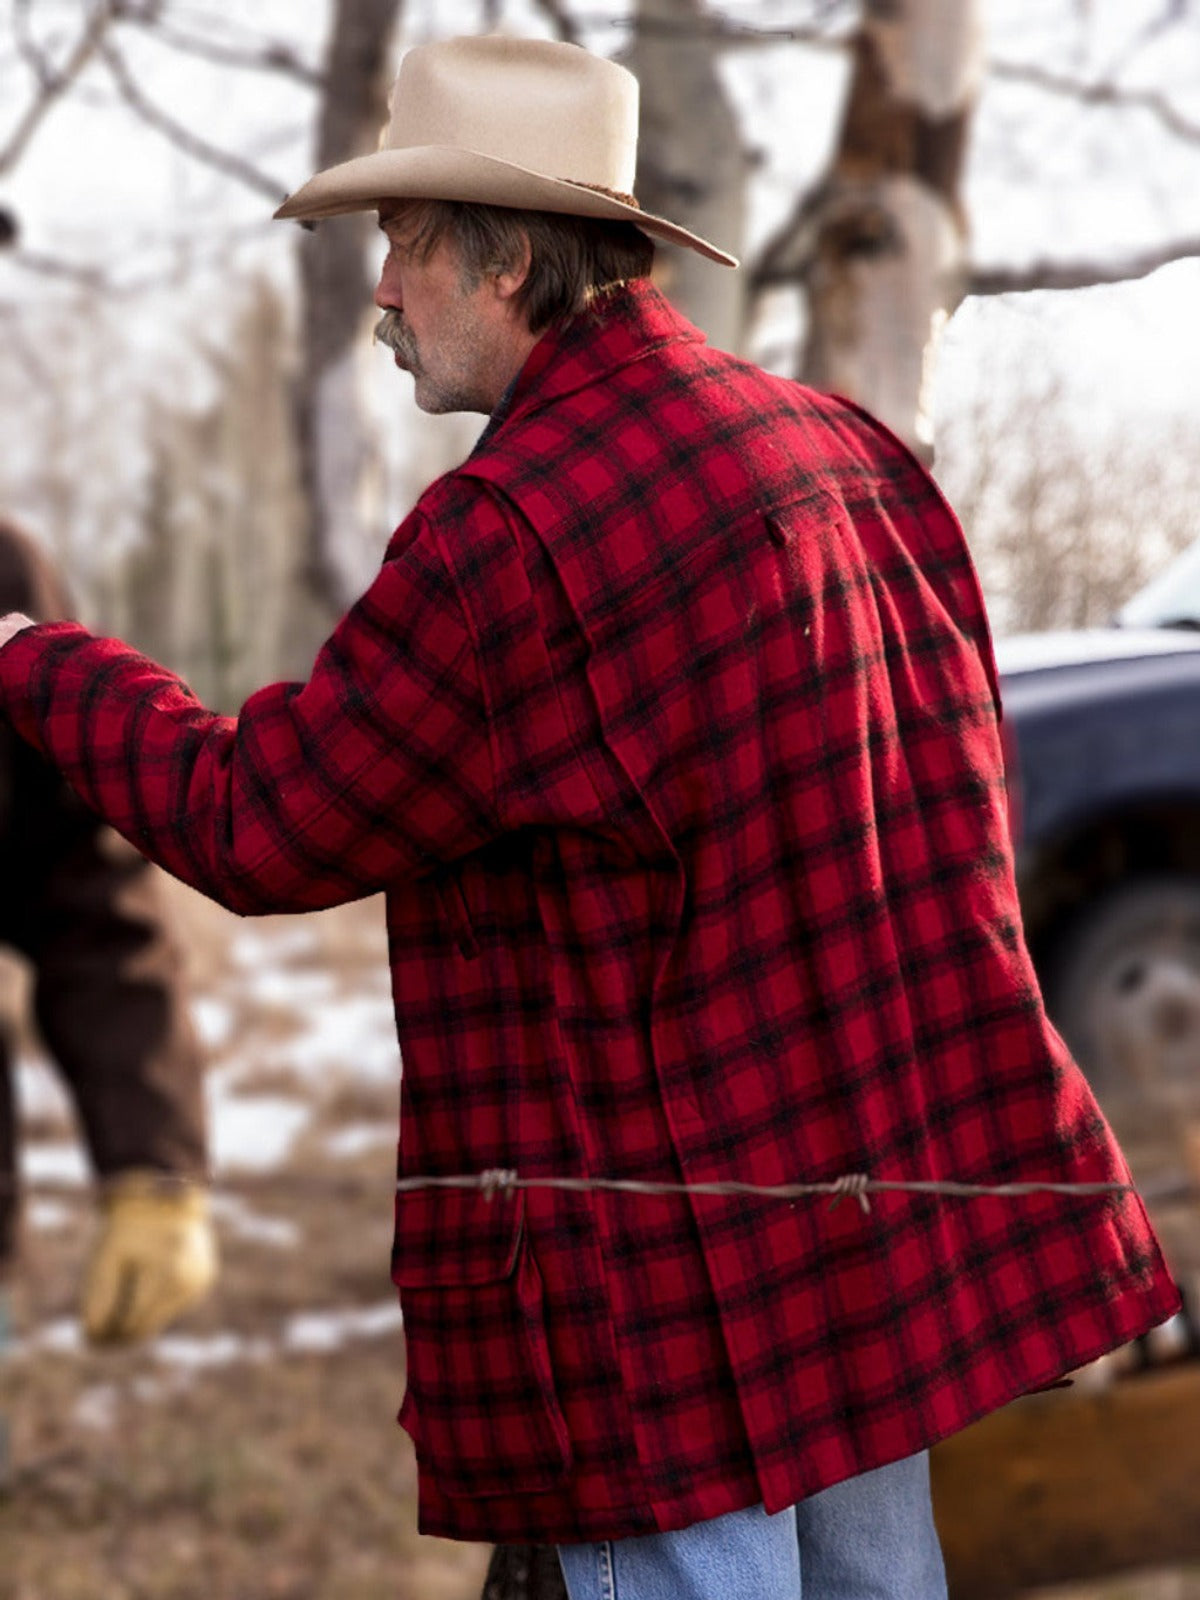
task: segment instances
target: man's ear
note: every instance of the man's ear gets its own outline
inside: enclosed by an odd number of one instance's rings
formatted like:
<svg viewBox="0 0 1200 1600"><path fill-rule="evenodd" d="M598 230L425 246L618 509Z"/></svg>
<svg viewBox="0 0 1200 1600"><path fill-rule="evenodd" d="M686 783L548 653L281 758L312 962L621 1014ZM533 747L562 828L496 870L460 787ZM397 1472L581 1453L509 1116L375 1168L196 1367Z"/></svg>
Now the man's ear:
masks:
<svg viewBox="0 0 1200 1600"><path fill-rule="evenodd" d="M520 291L528 278L531 262L531 246L527 235L522 234L519 252L510 262L494 271L492 279L497 297L502 300L509 301Z"/></svg>

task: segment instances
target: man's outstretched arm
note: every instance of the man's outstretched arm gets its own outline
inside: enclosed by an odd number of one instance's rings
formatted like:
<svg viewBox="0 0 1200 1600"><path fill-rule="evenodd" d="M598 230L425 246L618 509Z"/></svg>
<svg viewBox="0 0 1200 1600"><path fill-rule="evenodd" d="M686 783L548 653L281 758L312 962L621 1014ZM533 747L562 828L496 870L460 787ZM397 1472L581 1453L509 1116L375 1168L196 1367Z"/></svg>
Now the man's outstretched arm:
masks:
<svg viewBox="0 0 1200 1600"><path fill-rule="evenodd" d="M470 634L431 528L421 524L322 648L308 684L274 684L251 697L236 720L204 710L179 678L117 641L96 638L73 623L30 626L24 617L7 618L0 631L0 707L24 736L60 768L83 799L153 860L222 903L244 913L313 909L361 897L475 848L498 832L486 708Z"/></svg>

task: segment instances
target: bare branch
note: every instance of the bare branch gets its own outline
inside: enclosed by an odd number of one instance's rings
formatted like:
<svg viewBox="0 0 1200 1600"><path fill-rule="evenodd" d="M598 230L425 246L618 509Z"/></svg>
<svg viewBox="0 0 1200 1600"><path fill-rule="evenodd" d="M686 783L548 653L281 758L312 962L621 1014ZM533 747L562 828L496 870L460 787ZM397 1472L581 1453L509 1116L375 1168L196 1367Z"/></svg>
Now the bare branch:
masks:
<svg viewBox="0 0 1200 1600"><path fill-rule="evenodd" d="M559 0L534 0L535 7L551 24L555 29L558 37L563 41L579 45L583 43L582 33L578 24L573 20L564 4Z"/></svg>
<svg viewBox="0 0 1200 1600"><path fill-rule="evenodd" d="M310 87L319 89L325 87L327 81L321 72L307 64L291 46L283 42L270 42L257 51L224 44L179 30L153 18L145 13L118 4L119 19L144 27L154 40L169 48L237 69L278 73L292 78Z"/></svg>
<svg viewBox="0 0 1200 1600"><path fill-rule="evenodd" d="M1157 17L1149 19L1135 36L1130 45L1127 60L1174 27L1184 22L1189 15L1191 0L1166 0L1163 11Z"/></svg>
<svg viewBox="0 0 1200 1600"><path fill-rule="evenodd" d="M113 288L112 281L107 272L100 268L85 266L41 253L22 249L15 249L6 255L6 261L24 270L38 275L68 281L94 292L107 292Z"/></svg>
<svg viewBox="0 0 1200 1600"><path fill-rule="evenodd" d="M1143 278L1171 263L1200 257L1200 237L1175 241L1151 250L1137 252L1105 262L1087 259L1076 261L1040 261L1021 268L973 268L968 275L965 292L969 296L986 296L1037 291L1060 291L1115 284Z"/></svg>
<svg viewBox="0 0 1200 1600"><path fill-rule="evenodd" d="M11 355L35 388L47 389L51 386L52 367L26 331L28 319L27 308L0 301L0 319L4 324L5 354Z"/></svg>
<svg viewBox="0 0 1200 1600"><path fill-rule="evenodd" d="M774 287L794 286L803 281L808 272L816 249L821 221L828 204L828 189L822 184L811 192L800 196L791 213L764 244L756 259L748 268L750 296L755 297Z"/></svg>
<svg viewBox="0 0 1200 1600"><path fill-rule="evenodd" d="M800 23L777 27L744 23L720 16L711 16L699 25L693 22L679 22L664 18L640 20L635 24L607 13L587 13L576 16L571 24L577 37L586 29L634 29L644 35L699 39L710 38L740 44L800 43L812 48L842 52L854 34L849 30L836 32L817 24ZM553 11L562 14L564 9L553 0L535 0L539 7L548 15Z"/></svg>
<svg viewBox="0 0 1200 1600"><path fill-rule="evenodd" d="M41 122L57 99L62 96L100 48L105 34L113 19L109 0L102 0L89 15L80 35L63 66L55 69L48 68L44 57L37 57L38 64L35 68L39 78L39 90L4 147L0 149L0 174L10 170L21 157Z"/></svg>
<svg viewBox="0 0 1200 1600"><path fill-rule="evenodd" d="M123 100L145 122L192 157L232 177L271 199L279 201L287 194L287 186L265 174L244 159L209 143L192 132L146 98L137 84L124 58L110 40L101 45L101 55Z"/></svg>
<svg viewBox="0 0 1200 1600"><path fill-rule="evenodd" d="M4 260L24 272L74 285L107 298L134 299L141 295L184 283L192 276L216 264L227 264L231 251L243 244L265 237L275 226L268 219L257 222L207 231L201 240L187 239L187 254L179 256L168 265L156 265L138 273L123 276L118 266L97 267L36 251L15 247L5 250ZM158 242L164 250L179 242L166 238Z"/></svg>
<svg viewBox="0 0 1200 1600"><path fill-rule="evenodd" d="M992 60L988 70L992 76L1006 81L1021 82L1054 94L1071 98L1082 104L1111 106L1121 109L1137 109L1150 113L1176 137L1200 144L1200 124L1185 117L1160 92L1124 88L1109 79L1089 82L1056 73L1035 64Z"/></svg>
<svg viewBox="0 0 1200 1600"><path fill-rule="evenodd" d="M34 37L30 22L31 0L14 0L13 15L13 33L18 54L32 72L41 90L49 89L55 82L59 75L48 57L38 44Z"/></svg>

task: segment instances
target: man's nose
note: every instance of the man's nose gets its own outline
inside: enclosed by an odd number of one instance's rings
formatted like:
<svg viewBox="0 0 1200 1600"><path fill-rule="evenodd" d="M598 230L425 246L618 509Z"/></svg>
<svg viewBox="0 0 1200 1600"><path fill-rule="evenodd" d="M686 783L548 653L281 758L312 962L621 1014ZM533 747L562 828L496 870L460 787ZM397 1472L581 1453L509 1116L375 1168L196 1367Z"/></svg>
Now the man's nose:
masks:
<svg viewBox="0 0 1200 1600"><path fill-rule="evenodd" d="M402 310L403 299L399 271L390 255L383 261L373 303L381 310Z"/></svg>

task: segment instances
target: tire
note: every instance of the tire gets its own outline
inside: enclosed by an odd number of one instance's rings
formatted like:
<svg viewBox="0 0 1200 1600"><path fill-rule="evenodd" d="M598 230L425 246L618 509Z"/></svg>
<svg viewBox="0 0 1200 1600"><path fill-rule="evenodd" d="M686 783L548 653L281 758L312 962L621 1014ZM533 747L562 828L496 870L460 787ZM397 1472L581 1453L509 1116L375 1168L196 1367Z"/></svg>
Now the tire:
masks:
<svg viewBox="0 0 1200 1600"><path fill-rule="evenodd" d="M1051 954L1045 988L1048 1011L1109 1114L1162 1114L1200 1103L1200 879L1177 875L1132 880L1091 903L1067 930Z"/></svg>

